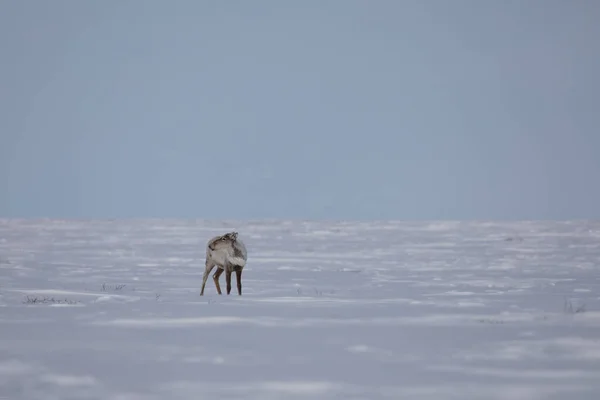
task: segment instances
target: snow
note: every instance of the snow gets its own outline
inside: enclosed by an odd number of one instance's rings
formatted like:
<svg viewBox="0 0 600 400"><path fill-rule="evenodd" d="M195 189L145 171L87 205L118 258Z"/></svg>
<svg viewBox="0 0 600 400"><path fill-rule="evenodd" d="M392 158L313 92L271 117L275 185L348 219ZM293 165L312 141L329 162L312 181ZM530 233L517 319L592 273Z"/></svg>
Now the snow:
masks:
<svg viewBox="0 0 600 400"><path fill-rule="evenodd" d="M0 399L22 400L295 399L596 399L600 386L600 223L588 221L540 222L411 222L377 221L368 222L145 220L28 220L0 219ZM204 296L199 297L206 241L213 236L236 229L248 247L248 262L243 274L243 295L218 296L210 278Z"/></svg>

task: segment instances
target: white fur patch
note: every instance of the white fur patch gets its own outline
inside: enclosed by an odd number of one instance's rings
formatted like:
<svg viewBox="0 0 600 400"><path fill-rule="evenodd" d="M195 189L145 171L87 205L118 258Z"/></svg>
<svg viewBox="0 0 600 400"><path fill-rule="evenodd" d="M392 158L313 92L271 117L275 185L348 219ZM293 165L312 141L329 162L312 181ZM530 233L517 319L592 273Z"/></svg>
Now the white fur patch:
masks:
<svg viewBox="0 0 600 400"><path fill-rule="evenodd" d="M246 263L246 262L243 258L239 257L229 257L228 260L231 264L238 266L244 267Z"/></svg>

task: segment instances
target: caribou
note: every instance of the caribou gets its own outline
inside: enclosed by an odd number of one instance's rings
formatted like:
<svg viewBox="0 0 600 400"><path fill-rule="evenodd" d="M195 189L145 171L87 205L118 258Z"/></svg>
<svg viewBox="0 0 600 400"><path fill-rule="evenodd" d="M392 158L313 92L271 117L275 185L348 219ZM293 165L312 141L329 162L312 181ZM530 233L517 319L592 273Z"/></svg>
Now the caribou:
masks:
<svg viewBox="0 0 600 400"><path fill-rule="evenodd" d="M226 275L226 285L227 295L229 295L231 290L231 280L232 272L236 272L237 289L238 295L242 295L242 285L241 280L242 272L247 260L247 253L245 245L238 237L238 232L230 232L223 235L213 237L208 242L206 248L205 270L204 271L200 296L203 296L208 277L212 270L217 266L217 270L212 277L218 294L222 295L219 279L224 271Z"/></svg>

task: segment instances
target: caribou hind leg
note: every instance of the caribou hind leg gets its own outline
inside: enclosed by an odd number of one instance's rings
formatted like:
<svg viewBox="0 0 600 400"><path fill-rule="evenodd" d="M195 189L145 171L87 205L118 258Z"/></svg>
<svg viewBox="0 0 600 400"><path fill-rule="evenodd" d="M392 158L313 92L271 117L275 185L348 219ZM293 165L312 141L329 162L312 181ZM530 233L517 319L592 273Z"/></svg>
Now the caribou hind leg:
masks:
<svg viewBox="0 0 600 400"><path fill-rule="evenodd" d="M219 282L220 275L223 273L223 269L220 268L219 267L213 276L213 280L215 284L218 294L220 295L222 294Z"/></svg>
<svg viewBox="0 0 600 400"><path fill-rule="evenodd" d="M212 263L208 261L207 261L205 266L205 270L203 275L202 284L200 295L203 297L207 279L210 273L213 269L215 266L216 265Z"/></svg>

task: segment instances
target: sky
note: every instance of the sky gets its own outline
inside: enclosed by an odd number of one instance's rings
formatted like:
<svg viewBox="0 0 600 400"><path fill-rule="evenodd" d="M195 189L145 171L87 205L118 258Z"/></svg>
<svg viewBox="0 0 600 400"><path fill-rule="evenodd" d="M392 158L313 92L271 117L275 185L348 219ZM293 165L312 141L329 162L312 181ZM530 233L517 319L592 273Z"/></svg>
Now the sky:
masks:
<svg viewBox="0 0 600 400"><path fill-rule="evenodd" d="M563 219L600 218L600 2L593 0L466 1L402 0L207 1L189 0L17 1L0 1L0 217L94 218L327 219Z"/></svg>

